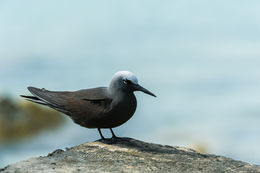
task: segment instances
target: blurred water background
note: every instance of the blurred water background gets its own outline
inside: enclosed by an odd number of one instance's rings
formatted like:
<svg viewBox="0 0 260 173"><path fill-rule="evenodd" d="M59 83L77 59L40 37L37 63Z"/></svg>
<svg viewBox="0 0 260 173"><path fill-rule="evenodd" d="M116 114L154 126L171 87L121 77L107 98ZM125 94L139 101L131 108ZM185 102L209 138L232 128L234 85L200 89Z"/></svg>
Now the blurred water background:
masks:
<svg viewBox="0 0 260 173"><path fill-rule="evenodd" d="M260 79L260 2L255 0L250 1L230 0L208 1L204 0L126 1L94 1L46 0L42 1L24 0L1 0L0 8L0 96L9 98L18 103L22 102L19 94L29 94L26 87L31 86L42 87L52 90L75 90L99 86L107 86L114 73L120 70L129 70L135 73L139 79L139 83L156 94L156 99L142 93L136 93L138 104L137 112L129 122L115 129L115 133L119 136L126 136L150 142L194 148L202 152L218 154L256 164L260 164ZM96 129L91 130L77 126L68 118L62 127L42 131L33 137L0 144L0 168L8 164L34 156L46 155L58 148L64 148L100 138ZM106 136L110 138L110 131L103 130Z"/></svg>

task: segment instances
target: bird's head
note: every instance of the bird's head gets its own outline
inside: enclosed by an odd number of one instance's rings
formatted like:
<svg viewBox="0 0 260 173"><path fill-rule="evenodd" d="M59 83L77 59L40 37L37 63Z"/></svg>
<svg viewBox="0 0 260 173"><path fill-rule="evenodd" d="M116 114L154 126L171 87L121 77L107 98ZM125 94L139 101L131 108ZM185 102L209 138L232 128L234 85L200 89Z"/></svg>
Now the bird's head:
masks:
<svg viewBox="0 0 260 173"><path fill-rule="evenodd" d="M114 91L117 90L122 90L126 92L142 91L143 92L152 96L156 97L153 93L139 85L137 77L131 72L127 71L120 71L116 73L115 73L110 84L109 89Z"/></svg>

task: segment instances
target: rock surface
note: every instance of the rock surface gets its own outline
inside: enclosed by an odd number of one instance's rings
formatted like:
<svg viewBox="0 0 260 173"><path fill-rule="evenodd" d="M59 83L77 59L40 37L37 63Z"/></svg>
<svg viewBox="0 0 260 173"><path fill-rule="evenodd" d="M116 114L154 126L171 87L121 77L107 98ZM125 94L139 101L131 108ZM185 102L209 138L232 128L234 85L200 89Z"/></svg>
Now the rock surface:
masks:
<svg viewBox="0 0 260 173"><path fill-rule="evenodd" d="M212 173L229 172L251 172L253 173L260 172L260 166L254 165L224 157L206 154L201 154L193 150L187 148L166 146L155 144L147 143L133 139L127 138L120 138L116 139L100 140L97 141L83 144L69 148L65 151L59 149L48 155L43 157L33 158L10 165L4 168L0 169L1 173L17 172L28 173L44 172L48 173L57 172L63 173L68 172L146 172L208 172Z"/></svg>

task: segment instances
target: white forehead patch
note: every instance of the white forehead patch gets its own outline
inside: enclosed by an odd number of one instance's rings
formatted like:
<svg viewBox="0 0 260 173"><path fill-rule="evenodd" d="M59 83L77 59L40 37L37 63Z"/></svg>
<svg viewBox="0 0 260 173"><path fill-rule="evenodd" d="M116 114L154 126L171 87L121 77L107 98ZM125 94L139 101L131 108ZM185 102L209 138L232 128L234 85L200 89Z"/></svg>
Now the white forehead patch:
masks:
<svg viewBox="0 0 260 173"><path fill-rule="evenodd" d="M138 84L138 82L137 78L132 72L126 71L120 71L116 73L115 73L114 77L122 77L124 79L129 80L134 83L137 84Z"/></svg>

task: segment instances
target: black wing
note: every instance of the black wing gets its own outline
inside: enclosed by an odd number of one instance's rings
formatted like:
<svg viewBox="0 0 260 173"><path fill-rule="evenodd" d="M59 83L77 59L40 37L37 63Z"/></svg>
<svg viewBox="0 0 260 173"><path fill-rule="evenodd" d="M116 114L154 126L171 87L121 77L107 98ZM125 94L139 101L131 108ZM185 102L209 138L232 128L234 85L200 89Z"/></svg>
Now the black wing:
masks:
<svg viewBox="0 0 260 173"><path fill-rule="evenodd" d="M73 92L63 91L62 92L56 91L50 91L45 89L41 89L33 87L28 87L28 90L34 95L32 96L27 96L21 95L21 97L23 97L30 101L50 107L66 114L70 112L65 108L70 104L72 100L83 100L88 102L97 106L102 106L106 109L108 107L112 100L108 95L107 89L106 87L102 87L90 89L81 90Z"/></svg>

